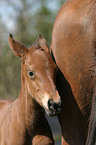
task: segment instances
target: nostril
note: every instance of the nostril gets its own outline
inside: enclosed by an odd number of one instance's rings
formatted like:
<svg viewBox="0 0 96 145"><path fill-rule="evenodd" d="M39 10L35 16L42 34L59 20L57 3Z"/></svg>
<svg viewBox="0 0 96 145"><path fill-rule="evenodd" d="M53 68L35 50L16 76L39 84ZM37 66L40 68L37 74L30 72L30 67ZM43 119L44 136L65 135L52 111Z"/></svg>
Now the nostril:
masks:
<svg viewBox="0 0 96 145"><path fill-rule="evenodd" d="M56 110L59 108L61 108L61 101L58 103L54 103L52 99L49 99L48 104L48 108L51 110L55 109Z"/></svg>
<svg viewBox="0 0 96 145"><path fill-rule="evenodd" d="M50 107L48 108L53 107L53 102L51 98L48 102L48 107Z"/></svg>

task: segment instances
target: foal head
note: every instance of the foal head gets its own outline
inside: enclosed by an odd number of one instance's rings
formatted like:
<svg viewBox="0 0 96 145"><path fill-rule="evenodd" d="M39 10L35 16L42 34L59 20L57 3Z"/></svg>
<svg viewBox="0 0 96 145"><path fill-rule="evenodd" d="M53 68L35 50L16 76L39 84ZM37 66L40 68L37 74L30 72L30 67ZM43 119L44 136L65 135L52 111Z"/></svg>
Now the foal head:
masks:
<svg viewBox="0 0 96 145"><path fill-rule="evenodd" d="M21 76L25 81L22 83L22 78L21 79L21 85L26 85L27 94L31 97L37 102L46 110L47 114L51 115L55 115L59 113L61 109L61 102L60 97L56 89L55 82L56 78L56 74L57 70L56 66L52 60L52 59L48 51L48 48L46 40L40 35L39 36L36 43L31 48L27 49L26 47L19 43L15 41L12 35L10 33L9 39L9 43L15 55L20 57L21 59L22 66L21 69Z"/></svg>

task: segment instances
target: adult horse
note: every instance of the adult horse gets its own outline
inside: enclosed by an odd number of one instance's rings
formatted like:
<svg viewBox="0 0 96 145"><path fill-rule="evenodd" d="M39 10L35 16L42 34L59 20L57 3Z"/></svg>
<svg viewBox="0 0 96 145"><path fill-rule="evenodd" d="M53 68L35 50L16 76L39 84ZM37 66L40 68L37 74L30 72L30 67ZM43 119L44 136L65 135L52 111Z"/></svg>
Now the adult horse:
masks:
<svg viewBox="0 0 96 145"><path fill-rule="evenodd" d="M54 58L59 69L57 76L57 87L61 97L63 104L62 110L60 114L58 116L60 123L62 131L62 144L65 145L83 145L85 142L88 131L89 118L90 114L91 107L91 103L94 90L94 85L96 77L96 69L95 71L96 63L96 9L96 0L68 0L68 1L64 3L64 4L60 10L56 18L53 29L52 38L51 48Z"/></svg>

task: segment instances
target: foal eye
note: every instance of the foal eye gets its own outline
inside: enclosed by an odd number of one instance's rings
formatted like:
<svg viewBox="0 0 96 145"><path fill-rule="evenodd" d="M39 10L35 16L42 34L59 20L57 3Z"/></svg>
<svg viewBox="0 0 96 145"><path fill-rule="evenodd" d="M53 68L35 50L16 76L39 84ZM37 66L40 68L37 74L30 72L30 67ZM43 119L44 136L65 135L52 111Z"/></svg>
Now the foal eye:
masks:
<svg viewBox="0 0 96 145"><path fill-rule="evenodd" d="M41 48L40 50L43 51L45 50Z"/></svg>
<svg viewBox="0 0 96 145"><path fill-rule="evenodd" d="M30 71L29 73L28 71L28 74L30 78L34 78L34 74L35 76L34 72Z"/></svg>

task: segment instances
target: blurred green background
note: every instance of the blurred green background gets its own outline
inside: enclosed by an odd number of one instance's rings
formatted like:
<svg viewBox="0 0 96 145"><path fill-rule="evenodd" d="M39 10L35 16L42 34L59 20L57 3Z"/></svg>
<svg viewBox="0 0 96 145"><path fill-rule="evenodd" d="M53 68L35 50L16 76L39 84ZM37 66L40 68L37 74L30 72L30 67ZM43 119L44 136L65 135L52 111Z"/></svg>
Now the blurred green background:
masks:
<svg viewBox="0 0 96 145"><path fill-rule="evenodd" d="M45 38L50 46L51 40L52 30L55 19L59 9L65 1L66 0L15 0L0 0L0 99L9 99L13 98L13 99L18 97L20 89L20 59L14 56L10 48L9 49L8 38L10 32L14 35L15 39L22 43L27 47L30 47L36 40L37 36L41 33ZM56 136L55 137L55 138L60 139L60 137ZM56 129L56 124L55 127L52 127ZM53 119L56 120L56 119L57 118Z"/></svg>

